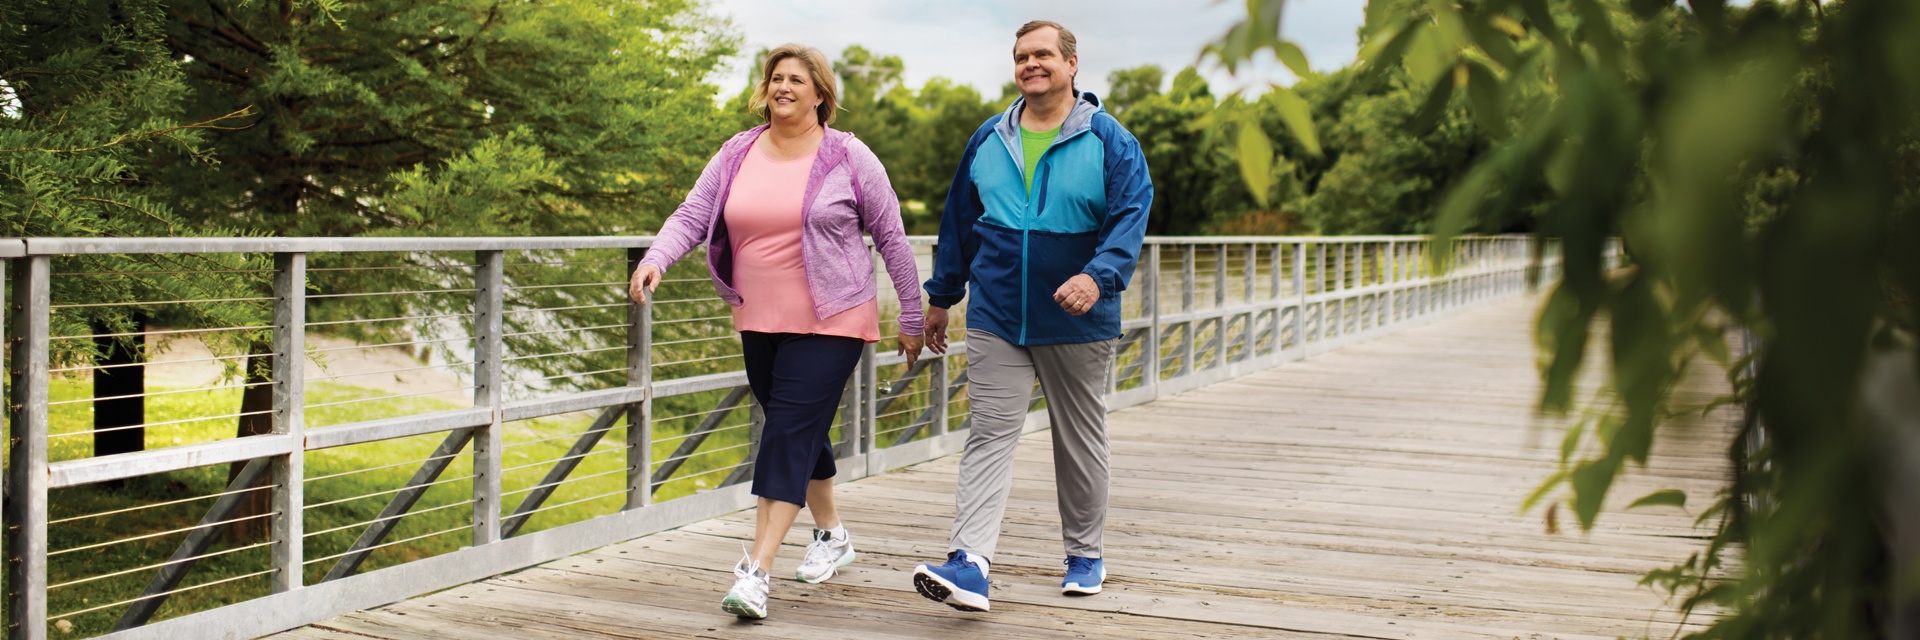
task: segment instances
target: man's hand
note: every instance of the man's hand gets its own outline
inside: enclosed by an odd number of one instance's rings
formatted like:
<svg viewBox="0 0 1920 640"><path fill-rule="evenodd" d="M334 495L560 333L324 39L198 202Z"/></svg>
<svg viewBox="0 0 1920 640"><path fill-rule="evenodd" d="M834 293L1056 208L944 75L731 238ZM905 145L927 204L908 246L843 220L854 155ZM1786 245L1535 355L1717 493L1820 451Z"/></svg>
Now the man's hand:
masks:
<svg viewBox="0 0 1920 640"><path fill-rule="evenodd" d="M948 309L929 305L925 313L924 328L925 346L935 354L947 354L948 340L947 334L949 321Z"/></svg>
<svg viewBox="0 0 1920 640"><path fill-rule="evenodd" d="M1081 273L1071 278L1058 289L1053 297L1069 315L1079 316L1089 311L1100 298L1099 288L1091 276Z"/></svg>
<svg viewBox="0 0 1920 640"><path fill-rule="evenodd" d="M897 337L899 348L898 353L905 355L906 359L906 364L909 370L914 366L918 359L925 340L923 335L900 332Z"/></svg>
<svg viewBox="0 0 1920 640"><path fill-rule="evenodd" d="M649 295L659 286L661 279L659 269L651 265L643 265L638 267L632 276L629 285L629 296L635 302L643 305L648 303Z"/></svg>

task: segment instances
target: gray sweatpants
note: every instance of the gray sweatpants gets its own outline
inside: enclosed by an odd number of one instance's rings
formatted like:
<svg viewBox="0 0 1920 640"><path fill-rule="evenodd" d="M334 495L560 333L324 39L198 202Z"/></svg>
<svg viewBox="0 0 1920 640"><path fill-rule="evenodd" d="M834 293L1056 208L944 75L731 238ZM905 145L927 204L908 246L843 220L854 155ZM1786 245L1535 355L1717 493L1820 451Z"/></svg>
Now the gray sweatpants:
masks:
<svg viewBox="0 0 1920 640"><path fill-rule="evenodd" d="M956 494L956 515L950 539L951 549L970 551L992 561L1010 489L1015 451L1031 399L1032 385L1037 374L1047 401L1054 452L1058 504L1066 555L1100 558L1109 491L1109 450L1105 420L1104 394L1117 339L1086 343L1022 347L981 329L967 329L968 374L972 421L961 463Z"/></svg>

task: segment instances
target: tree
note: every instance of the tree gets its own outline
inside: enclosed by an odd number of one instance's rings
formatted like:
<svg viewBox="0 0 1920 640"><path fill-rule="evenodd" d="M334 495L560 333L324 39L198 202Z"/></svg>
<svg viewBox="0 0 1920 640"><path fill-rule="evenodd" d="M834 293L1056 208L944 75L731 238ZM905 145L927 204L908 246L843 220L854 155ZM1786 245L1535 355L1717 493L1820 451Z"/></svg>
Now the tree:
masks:
<svg viewBox="0 0 1920 640"><path fill-rule="evenodd" d="M1154 184L1154 197L1148 223L1148 233L1156 235L1189 235L1203 233L1216 218L1230 218L1256 207L1228 152L1230 118L1216 118L1216 112L1223 108L1194 68L1188 67L1176 74L1168 93L1148 95L1117 118L1139 142ZM1245 103L1235 98L1227 109L1236 109Z"/></svg>
<svg viewBox="0 0 1920 640"><path fill-rule="evenodd" d="M1911 411L1894 408L1920 392L1913 296L1920 286L1920 125L1920 5L1900 0L1757 2L1742 10L1718 0L1691 0L1684 9L1664 0L1501 0L1468 3L1379 0L1370 3L1361 56L1377 75L1402 66L1424 98L1410 125L1422 133L1439 121L1456 93L1465 93L1474 121L1496 140L1443 196L1434 225L1441 245L1464 228L1496 228L1536 215L1536 234L1562 247L1564 276L1549 296L1536 327L1545 356L1541 410L1563 416L1576 406L1573 390L1596 318L1610 322L1607 394L1567 433L1562 466L1527 503L1551 502L1591 528L1609 490L1630 462L1645 464L1659 430L1674 428L1682 407L1673 392L1688 366L1716 366L1726 371L1749 415L1728 448L1733 472L1722 495L1701 514L1715 529L1701 553L1644 579L1679 596L1683 612L1709 602L1730 610L1696 638L1831 638L1910 637L1916 632L1912 487L1895 482L1913 465ZM1263 0L1220 47L1241 58L1276 40L1280 0ZM1600 256L1612 237L1626 242L1634 267L1607 273ZM1758 336L1761 349L1742 358L1728 351L1725 334L1736 329ZM1684 494L1658 491L1637 504L1684 504Z"/></svg>
<svg viewBox="0 0 1920 640"><path fill-rule="evenodd" d="M244 110L189 120L183 105L189 89L162 42L166 17L160 1L34 0L16 3L0 13L0 32L36 35L0 39L0 236L122 236L231 235L234 230L222 223L188 225L170 204L172 191L154 183L143 162L156 154L169 154L188 164L208 165L204 133L234 126ZM250 266L240 256L56 256L53 269L73 276L52 279L54 299L71 306L51 313L52 336L99 335L92 341L56 340L49 355L56 366L95 365L95 456L144 449L144 342L138 334L149 316L241 325L253 314L232 306L188 310L143 308L126 304L196 294L214 298L242 297L237 277L195 274L201 270L240 270Z"/></svg>
<svg viewBox="0 0 1920 640"><path fill-rule="evenodd" d="M704 80L733 45L685 0L639 3L572 0L535 4L502 4L477 0L279 3L216 0L168 5L163 40L185 76L187 119L253 112L242 126L207 135L207 150L221 161L216 168L183 153L155 153L145 172L169 191L183 219L230 222L247 232L282 236L423 235L565 235L639 232L671 211L727 128ZM269 428L271 346L266 335L241 335L233 349L249 354L238 435L264 434ZM313 319L397 317L412 309L459 306L461 300L414 297L313 304ZM422 282L406 271L370 271L315 284L318 293L391 291ZM416 262L428 256L317 255L313 266L350 266L365 260ZM407 330L396 322L355 327L362 333Z"/></svg>
<svg viewBox="0 0 1920 640"><path fill-rule="evenodd" d="M1145 65L1137 68L1117 70L1110 73L1108 77L1110 89L1103 102L1106 109L1116 115L1123 113L1145 98L1159 94L1164 74L1163 69L1157 65Z"/></svg>

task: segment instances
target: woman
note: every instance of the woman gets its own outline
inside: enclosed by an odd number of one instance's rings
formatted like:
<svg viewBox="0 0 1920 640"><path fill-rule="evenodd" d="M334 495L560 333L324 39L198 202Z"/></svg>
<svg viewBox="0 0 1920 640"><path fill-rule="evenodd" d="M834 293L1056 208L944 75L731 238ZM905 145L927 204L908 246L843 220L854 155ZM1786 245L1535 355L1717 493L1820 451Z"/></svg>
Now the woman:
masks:
<svg viewBox="0 0 1920 640"><path fill-rule="evenodd" d="M826 56L816 49L788 43L768 54L749 106L769 122L732 137L710 161L684 203L666 222L630 281L630 297L644 305L668 267L704 240L713 282L721 298L732 305L750 387L765 416L751 491L758 498L755 536L751 551L735 566L736 582L722 602L723 609L745 618L766 618L770 565L802 506L810 506L816 529L796 578L810 583L826 580L856 555L833 504L834 455L827 439L845 382L858 363L864 344L880 340L875 278L862 232L870 233L901 299L898 342L911 367L923 344L919 277L885 170L869 149L850 134L826 128L835 118L837 82Z"/></svg>

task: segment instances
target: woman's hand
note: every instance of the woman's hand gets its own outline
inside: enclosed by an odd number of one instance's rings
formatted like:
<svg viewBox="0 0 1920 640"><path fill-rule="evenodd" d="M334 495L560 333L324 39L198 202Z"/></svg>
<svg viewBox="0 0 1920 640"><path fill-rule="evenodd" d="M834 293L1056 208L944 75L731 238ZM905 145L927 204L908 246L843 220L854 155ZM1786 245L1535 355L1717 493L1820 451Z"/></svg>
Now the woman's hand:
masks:
<svg viewBox="0 0 1920 640"><path fill-rule="evenodd" d="M900 332L897 338L899 349L898 353L905 355L908 368L912 368L918 359L924 344L924 336L917 334L910 334L906 332Z"/></svg>
<svg viewBox="0 0 1920 640"><path fill-rule="evenodd" d="M930 305L925 310L924 331L925 344L935 354L946 354L948 345L948 333L949 318L948 309Z"/></svg>
<svg viewBox="0 0 1920 640"><path fill-rule="evenodd" d="M629 296L635 302L643 305L648 303L650 295L660 285L661 277L659 269L651 265L641 265L636 269L629 283Z"/></svg>

